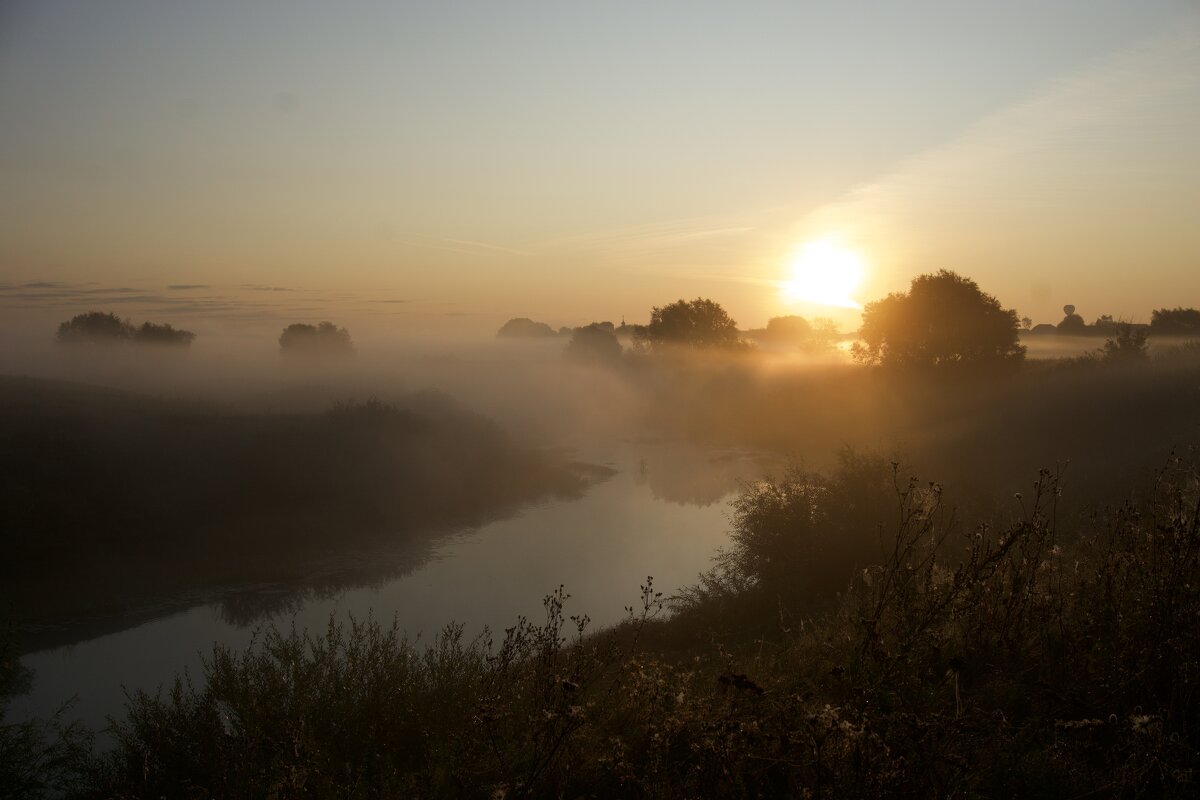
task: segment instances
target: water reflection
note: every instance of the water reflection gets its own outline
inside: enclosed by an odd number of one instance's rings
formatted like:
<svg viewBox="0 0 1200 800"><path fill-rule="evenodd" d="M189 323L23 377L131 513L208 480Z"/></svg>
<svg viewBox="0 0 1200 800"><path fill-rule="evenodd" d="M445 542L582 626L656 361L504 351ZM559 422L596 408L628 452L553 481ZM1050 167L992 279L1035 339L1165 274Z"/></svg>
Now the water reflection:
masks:
<svg viewBox="0 0 1200 800"><path fill-rule="evenodd" d="M638 460L637 480L648 487L654 498L666 502L704 507L719 503L738 488L739 482L768 472L776 460L766 455L738 449L716 449L693 445L643 448L645 452Z"/></svg>
<svg viewBox="0 0 1200 800"><path fill-rule="evenodd" d="M119 713L123 702L122 687L151 690L169 683L180 670L198 671L200 655L217 642L239 647L248 644L257 621L322 629L332 616L395 618L410 635L427 637L452 620L463 621L469 634L511 626L519 614L539 618L543 594L563 583L571 594L570 610L588 613L598 626L619 622L648 574L668 594L693 581L727 538L728 522L724 503L739 481L759 478L771 465L751 454L638 443L588 453L589 458L609 464L617 472L578 499L552 499L512 517L442 539L431 546L431 558L417 565L395 553L388 557L361 553L310 577L303 585L262 584L169 616L71 646L31 653L22 660L34 673L32 690L12 703L13 717L50 714L67 697L78 696L73 713L92 726L103 728L106 715ZM656 483L651 477L672 465L690 471L687 481Z"/></svg>

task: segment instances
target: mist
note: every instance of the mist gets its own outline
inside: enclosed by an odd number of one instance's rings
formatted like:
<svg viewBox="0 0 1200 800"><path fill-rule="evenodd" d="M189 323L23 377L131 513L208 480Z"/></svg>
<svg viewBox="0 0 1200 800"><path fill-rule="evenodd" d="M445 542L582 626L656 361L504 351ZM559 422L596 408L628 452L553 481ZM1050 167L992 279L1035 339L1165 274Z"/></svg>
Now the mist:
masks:
<svg viewBox="0 0 1200 800"><path fill-rule="evenodd" d="M1193 797L1200 769L1200 354L1200 11L1176 0L881 4L807 3L163 3L15 0L0 17L0 514L0 798L526 798Z"/></svg>

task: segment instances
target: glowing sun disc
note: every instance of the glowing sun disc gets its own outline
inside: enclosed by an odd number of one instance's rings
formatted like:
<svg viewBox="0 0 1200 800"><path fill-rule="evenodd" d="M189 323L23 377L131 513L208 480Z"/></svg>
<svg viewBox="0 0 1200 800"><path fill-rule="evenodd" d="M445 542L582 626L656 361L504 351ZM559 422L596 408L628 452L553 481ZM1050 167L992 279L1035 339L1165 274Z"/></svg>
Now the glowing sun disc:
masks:
<svg viewBox="0 0 1200 800"><path fill-rule="evenodd" d="M824 305L857 309L863 307L851 296L862 280L865 271L863 259L855 252L828 240L820 240L805 244L797 251L790 263L790 278L782 284L783 295L789 300L807 302Z"/></svg>

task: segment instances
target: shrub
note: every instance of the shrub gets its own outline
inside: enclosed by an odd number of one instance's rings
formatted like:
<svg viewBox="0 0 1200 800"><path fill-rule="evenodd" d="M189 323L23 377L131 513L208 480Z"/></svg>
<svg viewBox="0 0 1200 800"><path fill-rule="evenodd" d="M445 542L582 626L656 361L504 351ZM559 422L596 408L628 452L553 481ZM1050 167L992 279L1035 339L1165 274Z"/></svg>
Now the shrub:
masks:
<svg viewBox="0 0 1200 800"><path fill-rule="evenodd" d="M88 778L91 765L92 734L78 723L63 721L69 711L69 704L65 705L49 720L32 719L20 722L9 722L6 717L7 698L28 690L29 673L21 666L13 646L11 631L0 632L0 798L27 799L57 797L80 791Z"/></svg>
<svg viewBox="0 0 1200 800"><path fill-rule="evenodd" d="M1123 363L1145 361L1148 357L1147 331L1143 328L1134 326L1128 323L1117 323L1115 337L1107 339L1101 351L1105 361Z"/></svg>

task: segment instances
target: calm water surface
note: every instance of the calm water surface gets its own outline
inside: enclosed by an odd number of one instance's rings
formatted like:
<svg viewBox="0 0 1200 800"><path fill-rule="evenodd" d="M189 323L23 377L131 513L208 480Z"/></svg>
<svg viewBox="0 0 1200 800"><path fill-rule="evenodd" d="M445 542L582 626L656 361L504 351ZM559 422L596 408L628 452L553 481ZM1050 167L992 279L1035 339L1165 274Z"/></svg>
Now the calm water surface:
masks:
<svg viewBox="0 0 1200 800"><path fill-rule="evenodd" d="M249 625L231 623L218 605L204 605L70 646L32 653L21 660L33 673L32 691L12 701L11 717L48 716L68 698L76 698L69 714L98 729L123 708L124 688L152 691L170 684L183 669L198 676L201 656L216 642L237 647L248 645L257 626L268 624L324 629L330 618L368 617L389 621L394 617L410 635L428 639L450 621L464 622L469 633L511 626L521 614L537 622L543 618L542 597L562 584L571 595L567 613L587 613L597 627L621 621L626 606L639 604L639 586L651 575L656 588L668 595L694 580L728 538L728 501L742 480L753 480L777 469L778 464L749 452L692 447L622 443L588 450L580 456L618 471L609 479L594 484L581 499L548 501L527 508L518 516L452 535L439 543L434 558L409 574L376 585L351 588L328 597L307 600L296 610L267 617Z"/></svg>

